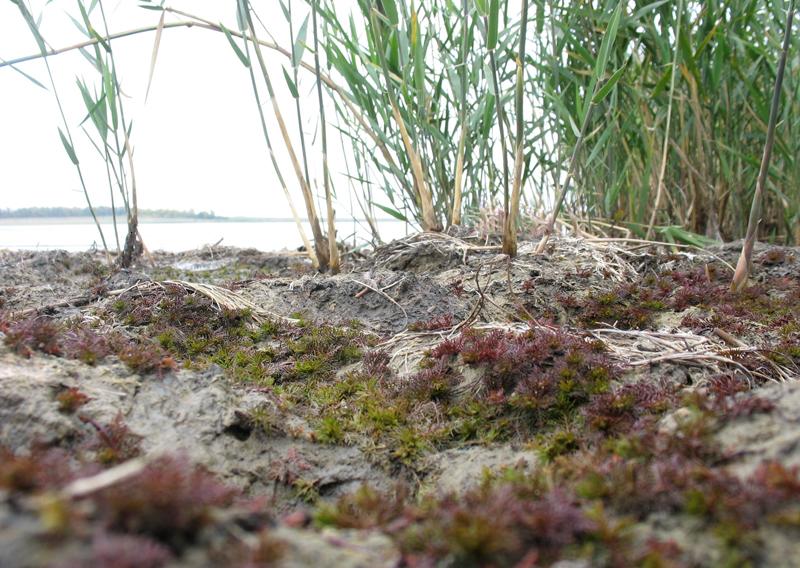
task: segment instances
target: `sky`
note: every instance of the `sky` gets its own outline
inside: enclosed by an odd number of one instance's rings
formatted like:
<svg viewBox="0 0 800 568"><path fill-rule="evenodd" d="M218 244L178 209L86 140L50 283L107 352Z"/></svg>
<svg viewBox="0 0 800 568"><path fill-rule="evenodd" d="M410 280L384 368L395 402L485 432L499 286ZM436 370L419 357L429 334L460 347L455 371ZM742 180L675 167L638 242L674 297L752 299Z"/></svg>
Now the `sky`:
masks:
<svg viewBox="0 0 800 568"><path fill-rule="evenodd" d="M140 208L210 211L222 216L290 217L290 210L271 165L247 71L222 34L193 27L164 30L149 98L145 101L154 37L152 32L114 41L113 46L123 92L126 117L133 120L132 142ZM86 203L75 168L64 151L57 129L61 123L54 96L9 67L2 67L0 77L0 208L43 206L84 207ZM63 102L94 205L111 204L103 161L77 127L87 114L76 85L76 77L83 77L90 86L98 83L97 73L77 51L49 58L56 85ZM50 46L58 49L85 40L68 15L78 18L75 1L56 0L49 3L37 0L28 3L35 18L42 14L41 33ZM38 52L38 48L14 2L0 2L0 59L8 60ZM135 0L103 0L112 33L157 24L160 13L141 9ZM304 111L309 117L304 126L308 142L317 145L311 151L311 177L322 188L322 177L316 112L317 100L312 76L301 70L300 94ZM235 29L235 2L216 0L169 0L166 4ZM266 51L281 108L299 150L294 104L279 67L287 62L281 55ZM277 0L255 0L254 5L267 28L280 44L290 47L288 25ZM341 198L335 209L340 217L352 212L340 144L333 140L330 161L333 178ZM298 209L303 209L298 185L284 150L277 157ZM20 64L19 69L50 86L42 59ZM283 149L269 103L265 107L272 139L279 151ZM306 2L294 0L297 29L307 11ZM356 0L336 0L346 14ZM167 22L180 20L177 16L167 15ZM102 30L98 12L94 25ZM337 134L329 127L329 140Z"/></svg>

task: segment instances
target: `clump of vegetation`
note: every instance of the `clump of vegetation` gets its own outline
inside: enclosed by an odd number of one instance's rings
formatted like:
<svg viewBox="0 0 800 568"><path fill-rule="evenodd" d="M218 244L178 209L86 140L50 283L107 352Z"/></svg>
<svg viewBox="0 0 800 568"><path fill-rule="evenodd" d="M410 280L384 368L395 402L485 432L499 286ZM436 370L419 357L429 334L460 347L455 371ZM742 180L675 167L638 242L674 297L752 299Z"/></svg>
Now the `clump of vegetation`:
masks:
<svg viewBox="0 0 800 568"><path fill-rule="evenodd" d="M636 423L649 416L657 417L675 406L677 396L674 388L668 388L646 382L624 385L606 393L601 393L593 397L583 410L587 425L590 429L601 432L606 436L624 434L630 431Z"/></svg>
<svg viewBox="0 0 800 568"><path fill-rule="evenodd" d="M691 306L700 304L707 300L714 291L724 286L718 280L721 276L715 271L701 269L689 271L673 270L661 275L651 274L644 277L640 282L619 284L607 292L591 293L585 298L576 298L565 295L558 297L561 304L576 313L579 322L585 326L594 326L600 324L608 324L624 329L645 329L651 326L656 314L669 310L682 311Z"/></svg>
<svg viewBox="0 0 800 568"><path fill-rule="evenodd" d="M87 448L95 453L98 462L107 466L121 463L140 455L142 437L132 432L124 422L123 416L120 412L111 423L101 424L86 416L80 416L81 421L89 425L95 431L95 438L87 444Z"/></svg>
<svg viewBox="0 0 800 568"><path fill-rule="evenodd" d="M362 364L363 372L368 376L378 378L386 376L390 373L389 362L390 364L390 356L386 351L375 349L366 352L362 358Z"/></svg>
<svg viewBox="0 0 800 568"><path fill-rule="evenodd" d="M148 341L139 342L135 340L121 341L117 347L117 355L122 362L130 369L135 372L142 374L147 374L156 373L159 375L177 369L177 364L173 358L163 349L159 346Z"/></svg>
<svg viewBox="0 0 800 568"><path fill-rule="evenodd" d="M448 382L453 387L452 375L461 366L477 369L480 373L478 381L469 387L475 394L525 413L532 426L567 417L596 394L607 392L618 371L604 352L604 346L558 329L532 328L522 333L468 330L455 339L444 341L431 352L427 370L422 372L433 387L432 393L440 397ZM418 376L416 383L417 390L421 381Z"/></svg>
<svg viewBox="0 0 800 568"><path fill-rule="evenodd" d="M179 286L170 285L160 294L156 293L141 295L123 296L112 305L112 309L125 325L136 327L146 327L149 336L157 339L162 346L181 356L208 354L215 352L228 339L243 337L249 334L246 324L250 319L250 314L245 310L218 309L210 299L190 292Z"/></svg>
<svg viewBox="0 0 800 568"><path fill-rule="evenodd" d="M78 360L88 365L95 365L111 354L115 355L133 371L143 374L156 373L160 375L176 369L177 365L168 352L155 343L128 339L113 331L104 336L80 322L65 326L46 318L34 317L1 324L5 334L4 343L24 357L30 357L36 352Z"/></svg>
<svg viewBox="0 0 800 568"><path fill-rule="evenodd" d="M361 529L380 528L392 536L409 563L435 564L446 561L467 565L499 564L511 566L533 560L546 565L559 560L580 558L598 565L644 565L648 562L684 563L684 552L673 543L654 540L640 543L626 527L660 512L694 519L727 558L758 562L759 548L753 532L767 524L779 528L796 526L800 496L800 472L775 462L763 462L751 477L742 480L717 467L724 457L709 436L716 428L739 415L733 403L742 391L742 382L730 377L720 377L705 391L683 398L674 389L641 383L628 385L593 395L568 427L547 436L541 450L546 461L529 474L515 467L485 479L482 485L459 496L431 496L415 503L395 494L383 494L368 488L340 499L335 505L320 505L314 518L318 524ZM659 428L658 417L683 404L692 411L672 433ZM444 345L442 352L453 351L452 345Z"/></svg>
<svg viewBox="0 0 800 568"><path fill-rule="evenodd" d="M75 326L74 328L67 331L64 335L61 340L64 356L71 359L79 360L88 365L94 365L103 360L112 351L107 340L95 331L84 326Z"/></svg>
<svg viewBox="0 0 800 568"><path fill-rule="evenodd" d="M194 541L201 530L212 522L211 511L215 508L231 506L236 493L233 489L222 484L209 474L180 457L163 457L151 463L139 474L124 484L112 486L100 492L94 500L99 516L108 529L118 532L149 536L167 545L174 550L181 550Z"/></svg>
<svg viewBox="0 0 800 568"><path fill-rule="evenodd" d="M770 400L751 394L747 396L739 396L745 393L749 393L749 386L741 380L731 374L723 374L711 378L706 396L693 399L695 403L706 412L718 416L724 416L726 420L759 413L771 413L775 408L775 404Z"/></svg>
<svg viewBox="0 0 800 568"><path fill-rule="evenodd" d="M355 492L344 496L334 504L321 504L314 515L314 522L319 526L334 526L342 528L359 529L370 529L376 527L385 527L405 514L409 497L407 489L402 485L397 486L391 493L380 492L369 486L365 485Z"/></svg>
<svg viewBox="0 0 800 568"><path fill-rule="evenodd" d="M339 419L335 416L330 415L322 417L316 430L316 436L319 441L324 443L335 444L340 443L344 441L344 429Z"/></svg>
<svg viewBox="0 0 800 568"><path fill-rule="evenodd" d="M243 514L245 510L232 509L238 496L238 491L223 484L206 471L192 464L183 456L162 456L150 462L139 472L125 480L73 499L62 496L52 501L71 481L98 473L98 466L84 462L80 454L72 456L62 449L35 449L28 454L16 454L0 446L0 490L12 495L47 495L53 511L33 509L29 512L40 515L46 531L56 531L61 539L79 539L84 546L70 549L58 567L98 565L162 567L166 565L190 546L196 543L203 530L217 522L213 512L219 509L233 510L237 514ZM250 506L248 530L258 531L263 528L269 517L262 504ZM37 502L20 502L18 514L22 514L27 506ZM65 530L64 524L73 523L81 528L75 530Z"/></svg>
<svg viewBox="0 0 800 568"><path fill-rule="evenodd" d="M28 494L47 490L62 486L74 478L75 472L69 456L66 451L56 448L43 448L35 447L28 454L16 453L0 445L0 488L12 494L17 493Z"/></svg>
<svg viewBox="0 0 800 568"><path fill-rule="evenodd" d="M575 497L559 490L549 490L526 478L525 483L489 485L468 492L460 497L429 498L417 506L409 506L402 492L385 495L366 488L353 495L344 497L334 506L322 506L315 518L317 524L359 528L380 527L391 532L410 563L418 564L435 564L446 559L459 565L513 565L525 559L533 559L548 564L558 560L569 547L597 535L597 524L581 509Z"/></svg>
<svg viewBox="0 0 800 568"><path fill-rule="evenodd" d="M93 535L88 553L54 563L54 568L80 568L86 566L113 566L117 568L162 568L175 561L175 555L168 547L148 537L131 534L117 534L103 530L100 530Z"/></svg>
<svg viewBox="0 0 800 568"><path fill-rule="evenodd" d="M283 381L306 380L328 377L340 367L358 361L370 340L356 328L346 328L327 325L313 325L301 319L295 326L278 320L267 320L258 325L253 325L252 314L247 310L220 309L207 297L191 293L181 287L171 286L162 294L140 297L121 298L111 308L126 325L139 328L173 359L196 367L214 363L224 367L235 381L266 386Z"/></svg>
<svg viewBox="0 0 800 568"><path fill-rule="evenodd" d="M62 349L59 340L61 329L59 325L50 319L42 317L33 317L10 323L4 323L2 330L5 334L4 343L20 355L28 358L36 351L57 356L62 355Z"/></svg>
<svg viewBox="0 0 800 568"><path fill-rule="evenodd" d="M578 411L597 395L610 392L612 380L619 374L600 344L558 329L531 328L521 333L467 330L455 338L441 343L423 360L421 371L401 380L393 376L386 352L368 351L359 369L338 376L315 369L300 378L296 367L283 371L283 377L294 377L292 381L276 380L270 388L278 401L277 414L287 411L305 417L312 426L315 439L328 444L360 443L390 463L414 470L428 451L474 442L489 443L511 439L528 441L543 428L547 430L583 418ZM290 349L302 352L319 340L315 334L311 334ZM268 428L280 428L280 419L270 414ZM335 344L310 353L336 353ZM339 335L322 334L338 340Z"/></svg>
<svg viewBox="0 0 800 568"><path fill-rule="evenodd" d="M794 280L780 277L767 279L764 283L733 293L722 272L711 265L689 270L672 270L659 274L646 275L640 282L620 284L606 292L591 293L583 298L565 295L559 296L559 302L574 315L581 325L589 327L606 324L625 329L647 329L652 327L655 316L666 311L681 312L693 307L698 308L683 319L683 325L697 331L708 331L719 328L736 335L751 333L766 329L780 335L791 334L800 305L800 285Z"/></svg>
<svg viewBox="0 0 800 568"><path fill-rule="evenodd" d="M275 482L288 486L292 486L302 478L304 472L308 471L311 467L311 465L296 448L290 448L285 455L271 462L268 471L268 477Z"/></svg>
<svg viewBox="0 0 800 568"><path fill-rule="evenodd" d="M408 326L411 331L438 331L453 328L454 322L452 314L442 314L428 321L416 322Z"/></svg>
<svg viewBox="0 0 800 568"><path fill-rule="evenodd" d="M559 430L552 435L543 446L541 452L542 458L547 462L552 462L556 457L574 452L580 448L580 443L577 435L571 431Z"/></svg>
<svg viewBox="0 0 800 568"><path fill-rule="evenodd" d="M286 543L273 535L272 530L268 528L263 530L248 543L233 543L224 550L215 552L212 556L214 564L220 566L237 566L251 568L279 565L280 561L286 554L288 547Z"/></svg>
<svg viewBox="0 0 800 568"><path fill-rule="evenodd" d="M66 414L73 414L90 400L88 396L75 387L70 387L61 391L56 397L60 411Z"/></svg>

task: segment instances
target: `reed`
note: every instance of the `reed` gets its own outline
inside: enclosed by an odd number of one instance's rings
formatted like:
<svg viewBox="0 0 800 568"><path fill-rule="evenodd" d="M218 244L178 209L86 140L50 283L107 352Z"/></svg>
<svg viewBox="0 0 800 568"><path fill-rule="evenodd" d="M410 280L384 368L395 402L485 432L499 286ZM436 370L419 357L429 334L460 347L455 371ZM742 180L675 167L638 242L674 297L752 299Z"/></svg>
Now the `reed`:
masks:
<svg viewBox="0 0 800 568"><path fill-rule="evenodd" d="M58 108L63 126L58 129L58 133L68 158L75 167L88 208L98 231L107 259L110 263L110 256L104 233L95 212L81 165L80 161L76 152L72 131L65 113L61 98L51 70L50 64L46 56L47 51L46 42L39 29L39 25L32 15L24 0L11 0L17 6L25 23L36 41L46 69L52 92ZM42 88L47 88L27 74L25 76ZM78 81L79 87L84 86ZM93 116L99 116L99 111ZM101 98L105 100L106 96ZM99 128L103 127L102 123Z"/></svg>
<svg viewBox="0 0 800 568"><path fill-rule="evenodd" d="M308 221L310 223L314 240L313 246L316 259L317 268L322 271L328 270L330 263L330 255L328 241L323 235L310 186L303 174L296 152L277 99L276 94L261 46L257 38L256 30L253 21L251 3L247 0L239 0L239 13L244 24L244 29L249 35L270 100L274 115L279 127L281 138L288 154L305 202Z"/></svg>
<svg viewBox="0 0 800 568"><path fill-rule="evenodd" d="M76 26L88 39L93 40L92 49L80 51L97 74L98 84L92 90L85 79L77 77L76 82L87 113L78 126L104 163L110 199L115 242L120 265L124 268L130 267L143 248L138 228L138 199L132 147L130 137L133 123L125 119L125 108L105 12L103 0L98 0L88 4L82 1L77 2L79 18L72 18ZM20 10L22 16L36 40L44 60L52 91L60 112L63 128L58 131L69 160L75 165L87 205L110 263L110 256L106 239L93 206L88 183L83 172L70 125L48 62L46 46L37 22L23 0L13 0ZM126 214L124 247L120 246L116 208L116 193L121 198ZM105 37L100 35L91 18L92 12L98 9ZM86 127L87 121L94 127L92 132ZM159 37L157 33L154 63Z"/></svg>
<svg viewBox="0 0 800 568"><path fill-rule="evenodd" d="M314 234L308 251L322 270L332 263L334 228L323 232L312 195L305 149L302 162L293 149L295 144L275 100L273 82L264 63L267 49L292 65L283 75L294 93L303 72L316 80L321 127L333 123L348 147L347 182L364 212L381 211L429 230L470 222L486 210L504 210L506 252L512 255L519 215L547 216L540 248L563 216L598 234L702 243L748 237L789 244L800 242L800 58L787 57L782 82L777 81L782 34L789 54L796 35L788 17L795 2L760 0L571 2L567 0L480 0L459 2L395 0L359 0L351 13L333 0L306 0L303 7L314 26L314 50L305 45L305 24L286 47L258 38L249 16L254 5L238 0L246 8L239 31L169 7L148 4L163 16L158 26L96 37L53 53L106 43L133 34L191 26L223 33L232 41L244 42L240 58L268 92ZM331 168L323 167L327 219L333 220ZM0 68L51 54L42 41L40 53L0 64ZM757 224L748 221L751 203L761 204ZM297 114L301 149L305 146L302 113ZM772 154L766 166L762 150L771 138ZM74 153L69 132L62 128L66 148ZM323 155L327 155L327 134L322 128ZM296 15L299 3L282 4ZM335 118L323 117L326 108L335 109ZM164 22L164 13L184 19Z"/></svg>
<svg viewBox="0 0 800 568"><path fill-rule="evenodd" d="M521 30L519 42L519 54L516 61L516 78L517 82L515 96L516 122L515 150L514 155L514 176L511 196L504 220L503 252L512 257L517 255L517 218L519 213L522 184L522 177L524 162L524 77L523 63L525 59L528 18L528 0L522 0L521 15Z"/></svg>
<svg viewBox="0 0 800 568"><path fill-rule="evenodd" d="M340 269L340 257L336 239L335 216L333 205L333 199L328 158L327 129L326 117L321 76L318 13L316 6L313 6L314 59L319 110L323 168L323 178L328 226L329 262L329 268L332 273L338 273Z"/></svg>
<svg viewBox="0 0 800 568"><path fill-rule="evenodd" d="M787 11L786 24L780 57L777 69L766 139L758 177L749 216L747 229L742 249L731 284L731 289L739 292L745 285L752 266L752 252L757 235L758 227L761 221L762 200L775 140L776 128L781 96L780 97L792 32L792 26L795 4L795 0L791 0Z"/></svg>

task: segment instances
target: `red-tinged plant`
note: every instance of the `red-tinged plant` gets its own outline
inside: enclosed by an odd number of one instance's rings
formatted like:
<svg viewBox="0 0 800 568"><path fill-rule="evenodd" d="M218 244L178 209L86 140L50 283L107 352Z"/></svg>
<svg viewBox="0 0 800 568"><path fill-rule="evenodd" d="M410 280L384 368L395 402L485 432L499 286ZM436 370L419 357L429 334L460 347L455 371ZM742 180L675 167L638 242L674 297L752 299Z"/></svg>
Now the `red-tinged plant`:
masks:
<svg viewBox="0 0 800 568"><path fill-rule="evenodd" d="M64 334L62 341L62 348L65 357L79 360L88 365L94 365L103 360L106 356L110 354L110 348L106 339L94 331L85 327L78 327L75 329L71 330Z"/></svg>
<svg viewBox="0 0 800 568"><path fill-rule="evenodd" d="M776 503L797 504L800 497L800 467L787 467L776 461L766 461L760 465L751 477L752 485L763 488L770 501Z"/></svg>
<svg viewBox="0 0 800 568"><path fill-rule="evenodd" d="M229 549L223 552L217 566L235 566L239 568L262 568L279 565L281 559L287 554L287 543L274 536L271 530L267 529L258 534L255 544L241 545L233 549Z"/></svg>
<svg viewBox="0 0 800 568"><path fill-rule="evenodd" d="M104 531L100 531L93 536L91 548L87 554L55 563L52 568L84 568L88 567L139 568L162 568L173 562L175 558L171 550L162 544L150 538L134 535L115 534Z"/></svg>
<svg viewBox="0 0 800 568"><path fill-rule="evenodd" d="M325 526L330 525L341 528L360 529L383 529L395 527L399 520L407 516L410 511L407 504L408 500L408 492L404 485L398 485L392 492L382 492L365 485L355 492L343 496L333 505L324 506L316 513L315 520L318 524Z"/></svg>
<svg viewBox="0 0 800 568"><path fill-rule="evenodd" d="M668 410L676 398L673 390L644 382L633 384L625 385L609 393L605 393L594 396L588 404L584 407L583 412L588 424L594 429L602 432L607 435L616 435L627 432L641 419L646 416L657 416Z"/></svg>
<svg viewBox="0 0 800 568"><path fill-rule="evenodd" d="M714 297L724 293L724 287L720 286L713 286L706 282L699 283L691 283L683 285L677 289L671 299L670 303L672 308L677 311L683 311L690 307L708 303Z"/></svg>
<svg viewBox="0 0 800 568"><path fill-rule="evenodd" d="M311 468L311 465L296 448L290 448L284 456L271 462L268 471L268 478L283 485L290 486L298 480L302 478L303 473Z"/></svg>
<svg viewBox="0 0 800 568"><path fill-rule="evenodd" d="M749 397L730 400L725 404L723 411L725 416L728 420L743 417L751 416L755 414L767 414L775 410L776 406L773 402L767 399L759 397Z"/></svg>
<svg viewBox="0 0 800 568"><path fill-rule="evenodd" d="M33 456L17 456L9 450L0 447L0 488L12 492L30 493L39 487L39 481L42 471L41 465Z"/></svg>
<svg viewBox="0 0 800 568"><path fill-rule="evenodd" d="M44 449L35 447L28 455L17 454L0 446L0 488L13 493L30 493L48 489L59 488L74 478L76 474L68 455L65 451L55 448Z"/></svg>
<svg viewBox="0 0 800 568"><path fill-rule="evenodd" d="M754 259L759 263L765 266L771 266L784 264L787 260L787 256L784 249L777 248L773 248L763 253L758 258Z"/></svg>
<svg viewBox="0 0 800 568"><path fill-rule="evenodd" d="M423 362L423 371L409 381L409 385L423 394L430 390L428 385L437 386L436 392L445 394L462 379L459 367L463 365L474 368L479 374L473 390L484 398L491 396L493 400L506 400L509 406L521 410L534 421L530 424L568 415L595 395L607 391L611 380L617 373L601 346L558 329L532 328L520 333L495 330L486 332L472 329L464 331L459 337L442 342Z"/></svg>
<svg viewBox="0 0 800 568"><path fill-rule="evenodd" d="M724 420L729 420L744 416L749 416L759 413L769 413L775 409L775 404L768 399L754 395L745 396L741 394L750 390L750 386L743 380L729 374L725 374L712 378L709 382L707 399L697 398L695 402L711 414Z"/></svg>
<svg viewBox="0 0 800 568"><path fill-rule="evenodd" d="M503 342L505 339L505 334L500 331L491 331L487 333L480 333L469 330L463 333L464 341L460 353L464 363L475 365L485 363L493 363L498 359L503 351Z"/></svg>
<svg viewBox="0 0 800 568"><path fill-rule="evenodd" d="M462 280L458 280L450 284L449 288L457 298L461 298L465 292L465 289Z"/></svg>
<svg viewBox="0 0 800 568"><path fill-rule="evenodd" d="M407 552L434 564L447 558L459 565L514 565L525 558L535 557L544 565L554 562L562 556L566 548L590 536L596 525L581 509L576 499L561 490L529 492L526 487L505 484L498 487L473 490L462 497L446 497L436 502L427 504L417 513L415 521L398 536Z"/></svg>
<svg viewBox="0 0 800 568"><path fill-rule="evenodd" d="M149 342L141 343L130 341L119 346L117 354L121 361L133 371L143 375L154 373L160 375L177 369L177 364L173 358L159 346Z"/></svg>
<svg viewBox="0 0 800 568"><path fill-rule="evenodd" d="M433 362L431 367L423 369L405 381L400 388L401 392L410 399L425 402L429 401L442 402L451 398L453 387L459 383L463 378L461 374L454 370L443 360L438 360Z"/></svg>
<svg viewBox="0 0 800 568"><path fill-rule="evenodd" d="M58 403L60 411L66 414L74 414L79 408L87 403L90 399L88 396L75 387L71 387L64 390L57 395L56 399Z"/></svg>
<svg viewBox="0 0 800 568"><path fill-rule="evenodd" d="M388 353L384 350L374 349L366 352L362 358L362 366L364 373L371 377L383 377L392 373L389 367L390 357Z"/></svg>
<svg viewBox="0 0 800 568"><path fill-rule="evenodd" d="M711 396L716 399L722 399L734 396L750 389L746 382L730 374L723 374L711 378L709 381L708 391Z"/></svg>
<svg viewBox="0 0 800 568"><path fill-rule="evenodd" d="M430 357L433 359L439 359L456 356L462 351L464 344L464 335L462 334L456 338L444 340L431 351Z"/></svg>
<svg viewBox="0 0 800 568"><path fill-rule="evenodd" d="M231 505L237 492L221 483L205 470L193 465L185 457L163 457L151 463L139 474L125 483L112 486L98 493L94 500L100 517L110 530L149 536L167 545L174 550L181 550L196 540L199 532L213 522L212 512L216 508Z"/></svg>
<svg viewBox="0 0 800 568"><path fill-rule="evenodd" d="M80 420L93 428L96 435L93 441L88 444L88 448L96 453L98 463L106 465L114 465L141 455L141 443L142 437L132 432L124 422L123 416L120 412L111 423L103 425L86 416L80 416Z"/></svg>
<svg viewBox="0 0 800 568"><path fill-rule="evenodd" d="M36 351L58 356L62 354L59 340L61 331L58 325L49 319L41 317L35 317L8 324L5 333L4 343L21 355L29 358Z"/></svg>
<svg viewBox="0 0 800 568"><path fill-rule="evenodd" d="M555 554L560 549L576 542L581 536L585 536L595 528L595 523L590 520L580 508L577 500L561 489L554 489L543 495L540 499L530 502L520 521L528 533L528 537L535 547L547 553Z"/></svg>
<svg viewBox="0 0 800 568"><path fill-rule="evenodd" d="M438 331L452 328L454 323L452 314L443 314L428 321L416 322L411 324L408 328L412 331Z"/></svg>
<svg viewBox="0 0 800 568"><path fill-rule="evenodd" d="M657 568L680 568L685 565L681 560L683 552L680 546L675 541L663 541L652 538L647 540L643 551L638 554L635 559L635 565Z"/></svg>

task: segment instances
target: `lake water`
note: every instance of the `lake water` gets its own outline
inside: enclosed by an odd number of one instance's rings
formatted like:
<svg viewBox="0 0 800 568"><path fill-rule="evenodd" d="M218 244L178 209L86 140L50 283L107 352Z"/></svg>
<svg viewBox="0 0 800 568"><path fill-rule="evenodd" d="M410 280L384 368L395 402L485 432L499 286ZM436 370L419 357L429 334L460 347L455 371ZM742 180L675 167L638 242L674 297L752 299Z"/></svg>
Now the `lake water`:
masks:
<svg viewBox="0 0 800 568"><path fill-rule="evenodd" d="M194 249L216 244L246 248L255 248L263 251L292 250L303 244L293 221L253 221L241 222L233 221L153 220L143 219L140 223L140 231L145 244L150 251L161 250L175 252ZM29 250L61 249L69 251L84 251L93 247L102 248L97 228L90 219L49 219L0 219L0 249ZM337 223L338 239L351 243L363 244L371 240L367 223L342 220ZM378 224L381 236L387 242L404 236L412 229L405 223L393 220L381 220ZM103 220L101 223L110 251L116 248L112 222ZM119 226L121 244L124 244L124 223ZM310 227L305 223L306 235L311 236Z"/></svg>

